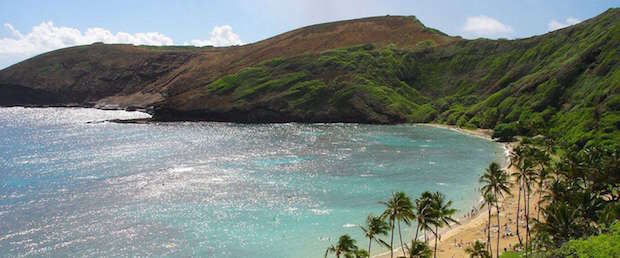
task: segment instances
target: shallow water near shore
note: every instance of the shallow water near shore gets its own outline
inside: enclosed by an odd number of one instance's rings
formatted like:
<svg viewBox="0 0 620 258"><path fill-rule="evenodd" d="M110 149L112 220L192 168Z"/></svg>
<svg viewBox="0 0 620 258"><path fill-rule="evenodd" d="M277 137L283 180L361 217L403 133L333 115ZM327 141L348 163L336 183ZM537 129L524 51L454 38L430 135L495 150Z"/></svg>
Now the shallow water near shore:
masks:
<svg viewBox="0 0 620 258"><path fill-rule="evenodd" d="M0 108L0 250L7 256L195 256L218 257L322 257L325 248L342 234L351 234L364 249L368 242L362 238L358 226L370 212L378 214L382 208L377 201L386 199L394 191L404 191L414 197L424 190L442 191L463 214L478 201L477 178L491 161L503 162L504 150L500 144L445 129L416 125L302 124L250 125L226 123L177 123L143 124L89 123L118 118L125 119L146 117L143 113L73 108ZM405 230L404 235L410 240L413 230ZM373 245L373 253L384 251Z"/></svg>

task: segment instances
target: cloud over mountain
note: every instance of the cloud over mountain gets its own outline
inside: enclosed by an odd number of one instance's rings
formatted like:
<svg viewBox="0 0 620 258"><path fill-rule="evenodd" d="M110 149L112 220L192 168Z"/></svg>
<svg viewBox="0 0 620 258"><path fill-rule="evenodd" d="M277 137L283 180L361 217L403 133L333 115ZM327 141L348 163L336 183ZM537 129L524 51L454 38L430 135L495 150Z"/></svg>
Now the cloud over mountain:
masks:
<svg viewBox="0 0 620 258"><path fill-rule="evenodd" d="M581 22L582 21L578 19L573 17L570 17L566 19L565 22L561 22L554 19L551 20L548 24L548 31L552 31L556 30L573 25L574 25Z"/></svg>
<svg viewBox="0 0 620 258"><path fill-rule="evenodd" d="M185 43L186 45L205 46L209 45L214 46L222 46L239 45L243 44L239 36L233 32L232 27L228 25L224 25L222 26L215 26L212 30L210 34L210 38L205 40L195 39Z"/></svg>
<svg viewBox="0 0 620 258"><path fill-rule="evenodd" d="M145 32L133 33L119 32L113 33L112 31L98 27L88 28L85 32L75 28L55 25L52 21L47 21L33 27L31 31L25 34L15 28L9 22L3 25L10 34L9 37L0 38L0 69L18 61L46 52L71 46L91 44L95 42L131 44L138 45L153 45L158 46L175 44L173 39L159 32ZM210 38L205 40L196 39L185 43L187 45L191 45L202 46L206 45L221 46L238 45L242 43L239 36L233 32L231 26L226 25L214 27L210 34Z"/></svg>
<svg viewBox="0 0 620 258"><path fill-rule="evenodd" d="M505 34L512 33L513 31L512 27L505 24L494 18L482 15L478 16L467 17L465 24L463 27L463 32L471 33L477 36L497 36Z"/></svg>

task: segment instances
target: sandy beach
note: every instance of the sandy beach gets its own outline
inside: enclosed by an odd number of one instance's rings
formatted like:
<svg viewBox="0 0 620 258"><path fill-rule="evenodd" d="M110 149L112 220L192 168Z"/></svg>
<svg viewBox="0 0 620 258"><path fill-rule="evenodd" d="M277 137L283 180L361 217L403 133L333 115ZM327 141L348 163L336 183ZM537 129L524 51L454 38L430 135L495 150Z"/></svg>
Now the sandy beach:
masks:
<svg viewBox="0 0 620 258"><path fill-rule="evenodd" d="M445 227L440 230L441 239L438 243L438 257L469 257L465 252L465 247L472 245L477 239L486 243L487 235L486 231L488 220L488 215L486 207L472 215L458 218L460 224L451 226L451 228ZM517 201L519 188L513 180L513 185L511 188L512 195L506 196L500 202L500 253L505 250L511 250L514 245L519 243L516 233L516 215ZM436 124L422 124L422 125L448 129L453 130L473 136L485 138L491 140L492 130L486 129L466 129L453 126ZM491 220L491 240L493 253L495 254L497 235L497 214L495 209L492 209ZM532 195L530 203L531 211L530 217L535 217L536 213L536 196ZM525 233L525 224L524 216L520 216L519 223L521 224L520 231L522 239ZM515 141L512 143L503 143L507 153L518 145ZM390 258L390 252L386 252L372 257L380 258ZM394 257L401 257L403 254L399 246L394 252ZM513 235L509 237L505 235L505 228L509 228ZM434 239L429 239L428 245L432 248L434 247ZM511 168L503 168L510 173L515 172L515 167Z"/></svg>

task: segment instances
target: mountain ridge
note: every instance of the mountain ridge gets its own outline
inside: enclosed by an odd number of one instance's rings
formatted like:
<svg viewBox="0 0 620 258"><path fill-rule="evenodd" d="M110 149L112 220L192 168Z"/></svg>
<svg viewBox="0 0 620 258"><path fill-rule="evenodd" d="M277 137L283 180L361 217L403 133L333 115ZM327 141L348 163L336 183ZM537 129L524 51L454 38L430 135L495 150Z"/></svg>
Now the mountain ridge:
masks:
<svg viewBox="0 0 620 258"><path fill-rule="evenodd" d="M243 67L274 58L286 57L367 43L383 46L394 43L404 48L412 48L420 41L427 40L436 45L449 43L458 39L429 30L413 16L384 16L357 19L313 25L283 33L258 42L241 46L219 47L137 46L116 44L95 44L68 48L52 51L24 61L0 71L0 83L60 94L55 99L63 99L67 94L62 89L68 89L70 94L79 93L77 97L64 100L60 102L112 104L123 106L137 105L142 106L151 105L162 100L166 96L180 93L198 85L197 81L208 83L223 75L237 71ZM89 77L84 81L60 79L60 77L80 78L84 76ZM123 74L127 77L131 77L128 71L140 78L119 78L114 74ZM99 81L113 81L118 85L125 85L126 87L108 85ZM122 70L106 67L103 58L112 66L123 68ZM140 101L141 97L133 98L131 94L136 94L149 101ZM94 93L88 96L79 95L81 88L84 94ZM87 88L86 83L95 84Z"/></svg>
<svg viewBox="0 0 620 258"><path fill-rule="evenodd" d="M492 128L499 132L527 135L546 134L563 134L567 144L585 145L592 141L600 141L613 145L620 141L620 96L620 63L617 44L620 40L620 9L614 8L579 24L541 35L515 40L464 39L452 37L425 26L414 17L408 16L377 17L314 25L291 31L250 45L225 48L197 48L93 45L52 52L0 72L0 84L5 84L4 89L24 87L36 91L27 93L40 102L48 91L54 96L55 91L79 92L82 85L86 90L80 103L104 104L109 103L122 107L152 105L155 121L199 120L256 123L281 122L350 122L373 123L437 122L469 127ZM38 82L37 77L57 73L69 76L53 76L52 87L34 87L22 82ZM103 89L89 89L90 83L102 81L123 82L107 92ZM63 51L77 52L82 59L72 60L72 55L59 55L69 64L59 67L54 58ZM92 66L102 68L93 73L88 68ZM133 56L128 62L123 56L128 53ZM87 65L79 66L84 59L88 60ZM41 71L42 67L53 71Z"/></svg>

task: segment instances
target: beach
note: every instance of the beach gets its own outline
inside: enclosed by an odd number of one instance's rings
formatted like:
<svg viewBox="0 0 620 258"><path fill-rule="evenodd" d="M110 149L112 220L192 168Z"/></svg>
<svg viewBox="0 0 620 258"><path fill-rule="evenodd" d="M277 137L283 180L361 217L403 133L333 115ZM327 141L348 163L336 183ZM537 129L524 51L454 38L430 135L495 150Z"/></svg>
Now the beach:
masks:
<svg viewBox="0 0 620 258"><path fill-rule="evenodd" d="M472 207L472 210L478 210L473 214L469 213L463 217L458 218L460 224L449 227L445 227L439 230L441 238L438 242L437 257L468 257L464 250L476 241L486 242L487 237L486 228L487 228L488 216L487 207ZM500 202L500 253L506 250L512 250L512 247L519 243L516 233L516 219L517 201L519 190L518 186L511 176L512 184L511 189L511 195L505 196ZM466 129L453 126L436 124L423 124L423 125L453 130L473 136L485 138L491 140L492 130L484 129ZM497 214L495 209L491 210L491 239L493 254L496 252L497 236ZM537 196L532 195L530 202L530 218L536 217L536 208ZM509 152L519 144L516 141L509 143L504 143L507 160ZM519 228L522 240L524 240L525 230L525 222L522 211L522 215L519 221L521 227ZM399 257L403 256L402 249L399 247L394 249L394 257ZM378 255L372 256L378 258L390 258L390 252L386 252ZM428 246L432 249L434 248L434 236L429 236ZM510 174L517 170L513 167L509 168L503 167ZM505 228L510 228L511 235L507 236Z"/></svg>

